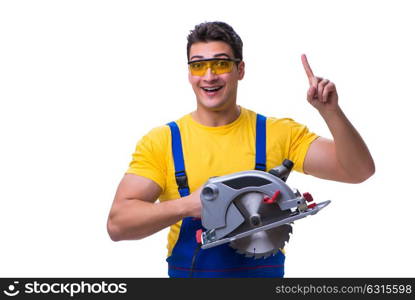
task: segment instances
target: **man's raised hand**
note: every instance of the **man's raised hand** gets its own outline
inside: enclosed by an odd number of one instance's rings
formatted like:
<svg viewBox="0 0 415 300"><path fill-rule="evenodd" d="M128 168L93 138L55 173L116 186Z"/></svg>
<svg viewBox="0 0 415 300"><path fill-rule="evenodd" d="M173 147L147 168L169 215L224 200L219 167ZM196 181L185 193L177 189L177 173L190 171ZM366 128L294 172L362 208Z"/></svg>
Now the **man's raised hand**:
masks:
<svg viewBox="0 0 415 300"><path fill-rule="evenodd" d="M334 110L338 109L338 96L335 84L327 79L315 76L308 62L307 58L304 53L301 57L302 63L306 73L310 86L307 93L307 98L308 102L312 105L321 113L323 113L330 110Z"/></svg>

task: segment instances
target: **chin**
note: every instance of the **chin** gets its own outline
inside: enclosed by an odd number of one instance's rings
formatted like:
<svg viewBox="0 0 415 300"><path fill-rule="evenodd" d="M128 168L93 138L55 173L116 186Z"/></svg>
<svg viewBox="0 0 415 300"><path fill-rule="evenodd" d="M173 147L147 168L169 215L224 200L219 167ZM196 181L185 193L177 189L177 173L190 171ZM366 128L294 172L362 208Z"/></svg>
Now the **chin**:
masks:
<svg viewBox="0 0 415 300"><path fill-rule="evenodd" d="M201 106L208 110L215 111L221 110L228 106L226 102L225 101L217 100L218 101L210 99L208 100L203 100L199 102Z"/></svg>

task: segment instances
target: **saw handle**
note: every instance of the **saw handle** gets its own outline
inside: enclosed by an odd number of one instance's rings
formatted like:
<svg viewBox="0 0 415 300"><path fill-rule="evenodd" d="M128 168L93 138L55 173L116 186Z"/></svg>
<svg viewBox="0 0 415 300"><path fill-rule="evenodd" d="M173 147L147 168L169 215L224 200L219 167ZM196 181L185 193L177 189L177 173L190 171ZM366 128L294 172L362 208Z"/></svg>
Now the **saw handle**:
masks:
<svg viewBox="0 0 415 300"><path fill-rule="evenodd" d="M274 168L269 171L269 173L279 178L285 182L286 182L287 179L294 165L294 164L291 160L285 159L284 160L281 165Z"/></svg>

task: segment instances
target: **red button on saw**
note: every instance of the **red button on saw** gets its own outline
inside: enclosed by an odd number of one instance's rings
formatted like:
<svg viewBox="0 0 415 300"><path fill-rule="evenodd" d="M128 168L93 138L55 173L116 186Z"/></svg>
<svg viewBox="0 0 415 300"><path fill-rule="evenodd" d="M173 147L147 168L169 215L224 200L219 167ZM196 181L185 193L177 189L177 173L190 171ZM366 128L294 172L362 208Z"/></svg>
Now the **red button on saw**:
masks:
<svg viewBox="0 0 415 300"><path fill-rule="evenodd" d="M316 203L312 203L307 206L309 208L313 208L317 206L317 204Z"/></svg>
<svg viewBox="0 0 415 300"><path fill-rule="evenodd" d="M265 201L263 202L269 204L273 203L276 203L276 200L280 194L280 190L276 190L274 194L271 198L267 197L264 197L263 201Z"/></svg>
<svg viewBox="0 0 415 300"><path fill-rule="evenodd" d="M304 193L303 194L303 198L308 202L312 202L313 200L313 198L311 194L307 192L306 192Z"/></svg>

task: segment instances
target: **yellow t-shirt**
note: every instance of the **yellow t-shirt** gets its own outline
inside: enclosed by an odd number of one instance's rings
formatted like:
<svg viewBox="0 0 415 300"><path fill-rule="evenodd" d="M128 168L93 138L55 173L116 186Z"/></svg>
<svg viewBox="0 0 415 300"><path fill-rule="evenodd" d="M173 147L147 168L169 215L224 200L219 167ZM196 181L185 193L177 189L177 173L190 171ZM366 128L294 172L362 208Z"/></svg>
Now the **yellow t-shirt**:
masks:
<svg viewBox="0 0 415 300"><path fill-rule="evenodd" d="M211 176L220 176L241 171L255 169L255 159L256 113L241 106L241 112L238 118L233 122L224 126L210 127L198 124L189 113L176 121L180 130L183 150L184 160L190 192L194 191L205 183ZM138 142L129 168L126 173L131 173L151 179L161 187L162 192L158 200L165 201L180 198L175 178L175 172L171 146L171 135L169 126L165 125L153 129ZM281 164L285 158L289 159L294 162L294 170L303 172L303 162L309 146L318 136L309 131L307 127L287 118L282 119L267 117L266 126L266 134L267 170ZM169 256L179 236L181 221L170 227L168 238L168 254Z"/></svg>

